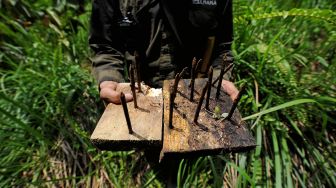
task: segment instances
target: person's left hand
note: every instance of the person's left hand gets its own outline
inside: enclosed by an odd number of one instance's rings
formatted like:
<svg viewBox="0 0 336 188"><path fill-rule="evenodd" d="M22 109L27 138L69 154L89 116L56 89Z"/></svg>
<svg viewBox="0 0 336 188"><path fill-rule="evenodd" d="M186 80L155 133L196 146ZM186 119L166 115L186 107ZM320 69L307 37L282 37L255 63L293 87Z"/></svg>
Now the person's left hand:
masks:
<svg viewBox="0 0 336 188"><path fill-rule="evenodd" d="M234 99L235 100L239 92L238 90L232 82L226 80L222 80L222 87L225 92L229 95L233 102Z"/></svg>
<svg viewBox="0 0 336 188"><path fill-rule="evenodd" d="M120 97L121 92L117 91L117 87L123 85L129 85L129 83L119 83L112 81L103 81L100 85L100 98L106 102L109 103L117 104L121 104ZM126 102L129 102L133 100L133 96L129 93L125 93L125 96Z"/></svg>

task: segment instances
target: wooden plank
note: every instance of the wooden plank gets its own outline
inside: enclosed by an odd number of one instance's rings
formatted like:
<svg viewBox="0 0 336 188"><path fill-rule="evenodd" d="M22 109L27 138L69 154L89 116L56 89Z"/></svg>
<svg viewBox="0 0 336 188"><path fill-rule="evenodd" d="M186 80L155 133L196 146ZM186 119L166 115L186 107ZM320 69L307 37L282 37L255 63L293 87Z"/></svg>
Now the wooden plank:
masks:
<svg viewBox="0 0 336 188"><path fill-rule="evenodd" d="M236 109L231 119L232 120L217 120L213 118L211 113L207 112L204 107L205 101L200 112L197 125L193 123L194 115L200 96L202 90L206 84L207 79L195 79L195 89L194 102L189 102L190 91L189 87L190 79L183 79L179 82L177 95L175 101L175 105L173 113L173 129L169 129L169 96L170 88L173 84L175 80L166 80L163 87L164 115L164 125L163 147L161 152L161 156L172 154L199 154L204 155L216 153L223 151L237 151L246 150L255 147L256 144L253 136L247 128L245 123L241 118L240 112ZM232 101L228 95L222 91L218 100L215 99L216 89L213 85L212 88L209 108L212 112L216 105L221 109L221 113L228 113L232 105Z"/></svg>
<svg viewBox="0 0 336 188"><path fill-rule="evenodd" d="M136 148L143 148L162 147L162 103L162 91L160 90L143 87L142 88L143 93L137 93L137 98L138 108L134 108L133 102L126 103L127 105L131 122L134 133L133 134L129 134L125 117L122 105L108 104L93 133L91 136L91 140L96 147L103 150L128 150ZM122 86L117 88L117 91L122 91L125 93L132 93L129 84L118 84Z"/></svg>

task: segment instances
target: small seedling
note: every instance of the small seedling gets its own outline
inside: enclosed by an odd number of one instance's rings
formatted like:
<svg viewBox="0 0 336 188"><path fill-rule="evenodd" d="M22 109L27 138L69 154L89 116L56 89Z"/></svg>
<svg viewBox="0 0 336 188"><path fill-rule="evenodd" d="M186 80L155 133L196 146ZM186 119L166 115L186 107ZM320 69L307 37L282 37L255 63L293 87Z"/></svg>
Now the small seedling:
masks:
<svg viewBox="0 0 336 188"><path fill-rule="evenodd" d="M215 120L224 119L228 116L228 113L222 113L222 112L219 106L217 105L214 110L213 112L209 111L208 111L211 115L212 113L212 118L217 119Z"/></svg>

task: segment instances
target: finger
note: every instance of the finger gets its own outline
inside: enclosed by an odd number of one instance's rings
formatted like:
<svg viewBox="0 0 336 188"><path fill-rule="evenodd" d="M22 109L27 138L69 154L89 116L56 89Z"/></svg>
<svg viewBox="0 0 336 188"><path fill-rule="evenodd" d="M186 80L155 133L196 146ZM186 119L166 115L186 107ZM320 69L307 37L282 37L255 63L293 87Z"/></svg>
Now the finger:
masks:
<svg viewBox="0 0 336 188"><path fill-rule="evenodd" d="M106 101L107 102L115 104L121 104L120 97L120 92L114 90L110 88L102 88L100 92L100 98ZM125 95L126 102L129 102L133 100L133 98L131 94L127 93Z"/></svg>
<svg viewBox="0 0 336 188"><path fill-rule="evenodd" d="M104 81L100 83L100 87L101 89L104 88L110 88L114 90L117 88L118 84L117 82L111 81Z"/></svg>
<svg viewBox="0 0 336 188"><path fill-rule="evenodd" d="M110 88L105 86L106 87L101 88L100 93L100 98L109 103L119 104L121 103L120 98L120 92L118 92Z"/></svg>
<svg viewBox="0 0 336 188"><path fill-rule="evenodd" d="M129 88L130 87L130 83L118 83L117 89L118 88L120 90L121 90L125 88Z"/></svg>
<svg viewBox="0 0 336 188"><path fill-rule="evenodd" d="M232 100L234 100L237 96L239 92L238 90L232 82L225 80L223 80L222 83L222 87L225 92L229 95Z"/></svg>
<svg viewBox="0 0 336 188"><path fill-rule="evenodd" d="M118 88L120 88L121 89L130 87L130 83L119 83L117 87ZM133 100L133 98L132 94L128 93L124 93L125 95L126 102L129 102ZM119 99L120 97L120 92L119 94Z"/></svg>
<svg viewBox="0 0 336 188"><path fill-rule="evenodd" d="M125 93L125 96L126 102L130 102L133 101L133 97L132 94L128 93Z"/></svg>
<svg viewBox="0 0 336 188"><path fill-rule="evenodd" d="M230 97L232 100L233 101L237 98L239 91L238 90L230 94Z"/></svg>

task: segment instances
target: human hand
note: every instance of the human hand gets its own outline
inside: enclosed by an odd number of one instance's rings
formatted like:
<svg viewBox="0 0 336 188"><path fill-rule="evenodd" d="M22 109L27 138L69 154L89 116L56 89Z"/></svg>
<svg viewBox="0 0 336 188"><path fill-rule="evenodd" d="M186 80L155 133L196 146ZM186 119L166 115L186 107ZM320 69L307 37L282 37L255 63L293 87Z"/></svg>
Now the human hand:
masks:
<svg viewBox="0 0 336 188"><path fill-rule="evenodd" d="M120 97L121 92L117 91L116 89L122 85L129 85L129 83L119 83L112 81L104 81L99 85L100 89L100 98L105 101L109 103L117 104L121 104ZM133 100L133 96L129 93L125 93L125 96L126 102L129 102Z"/></svg>
<svg viewBox="0 0 336 188"><path fill-rule="evenodd" d="M226 80L222 80L222 87L225 92L229 95L233 102L235 100L239 92L238 90L232 82Z"/></svg>

